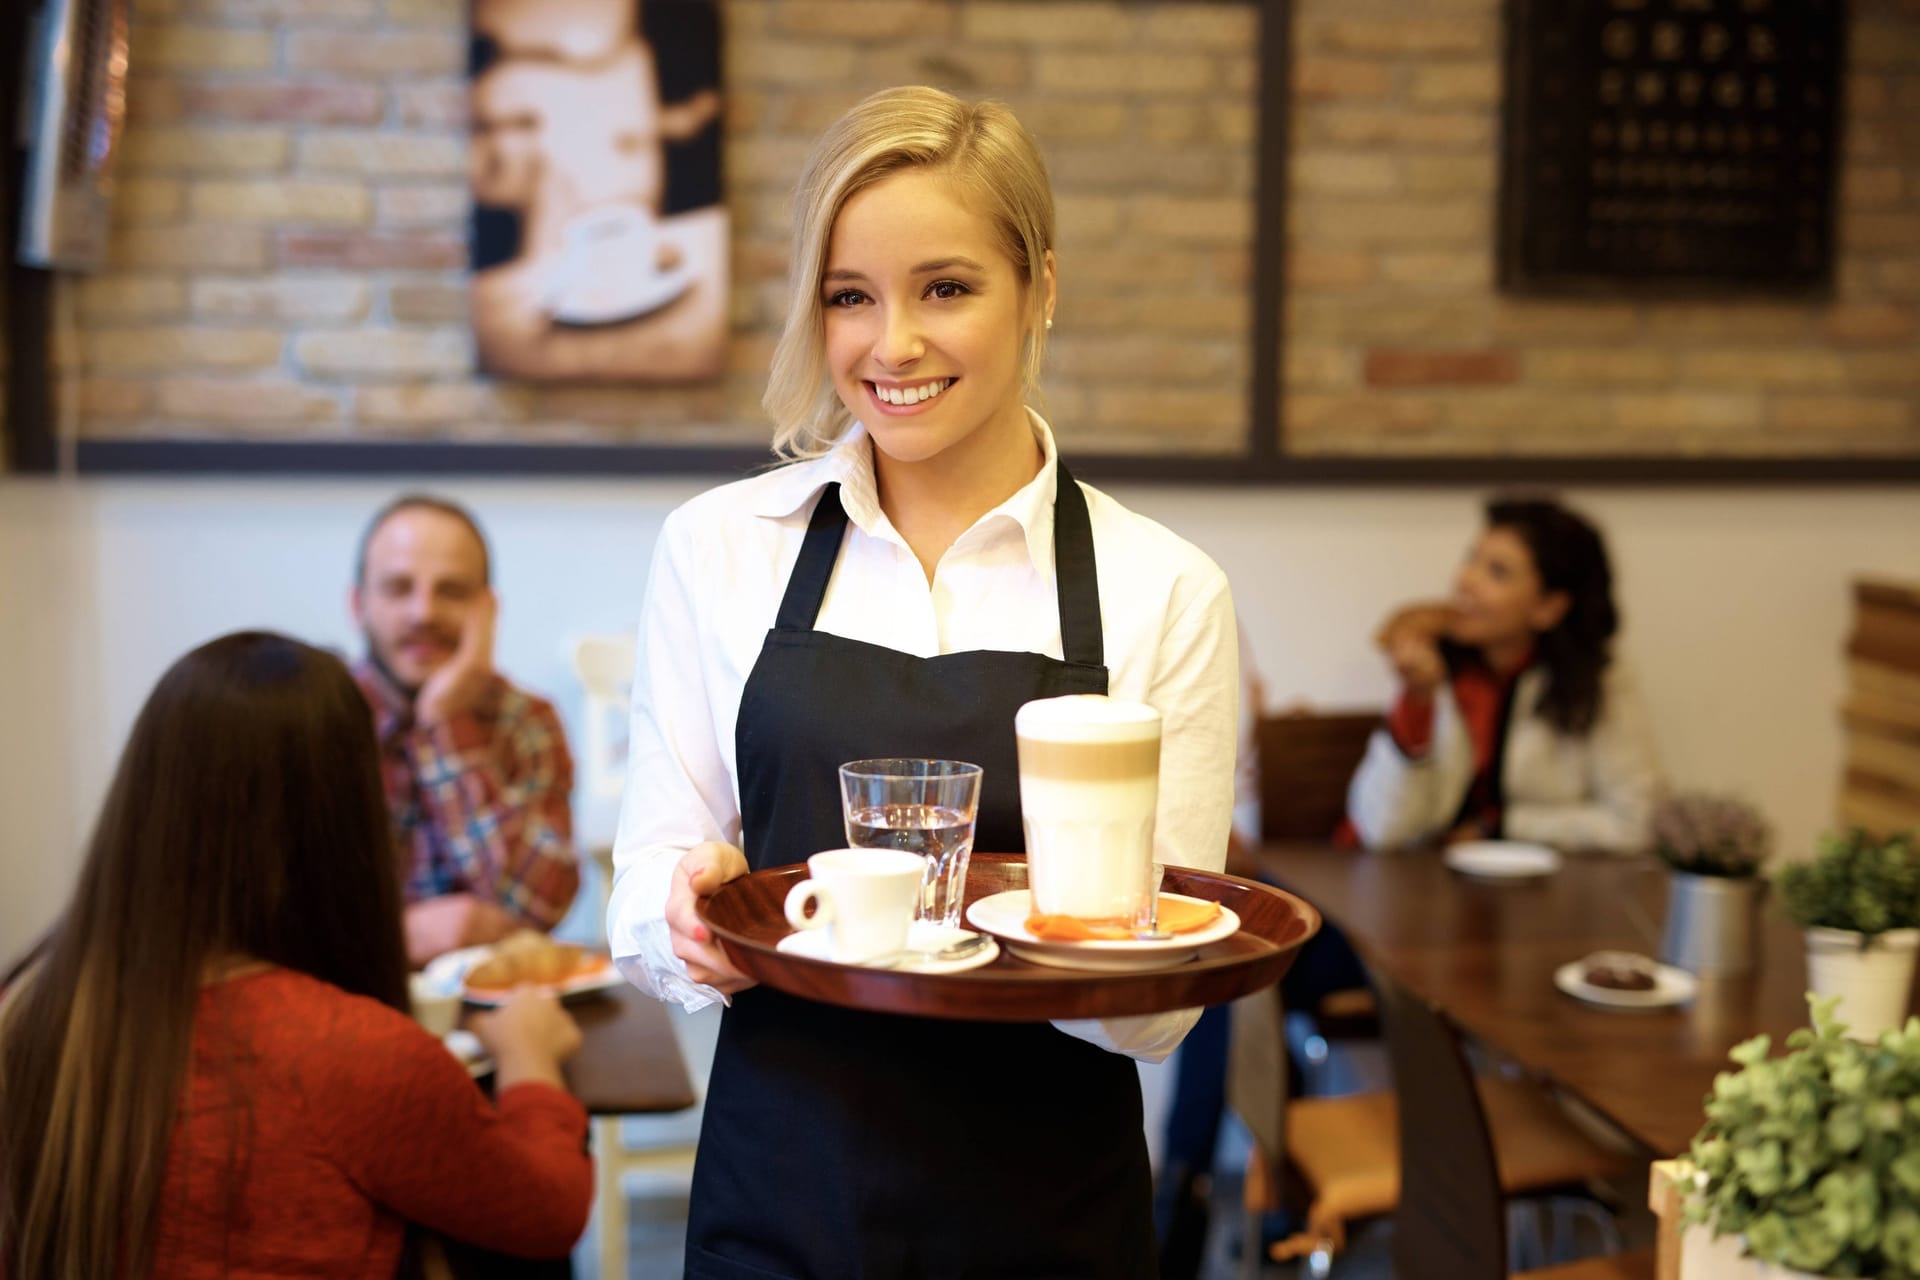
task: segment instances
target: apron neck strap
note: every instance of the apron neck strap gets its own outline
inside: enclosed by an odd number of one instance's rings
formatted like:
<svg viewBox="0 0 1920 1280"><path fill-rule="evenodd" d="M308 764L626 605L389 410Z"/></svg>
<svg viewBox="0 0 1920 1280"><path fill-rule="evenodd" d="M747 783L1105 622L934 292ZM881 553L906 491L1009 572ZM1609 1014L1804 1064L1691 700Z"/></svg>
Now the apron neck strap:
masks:
<svg viewBox="0 0 1920 1280"><path fill-rule="evenodd" d="M1093 537L1085 497L1063 460L1056 459L1056 496L1054 516L1054 550L1056 583L1064 662L1091 667L1104 667L1104 647Z"/></svg>
<svg viewBox="0 0 1920 1280"><path fill-rule="evenodd" d="M1063 461L1057 461L1054 524L1055 573L1064 662L1083 666L1104 667L1104 649L1093 538L1085 498ZM785 631L813 630L849 523L836 481L824 487L811 516L801 549L777 615L776 628Z"/></svg>
<svg viewBox="0 0 1920 1280"><path fill-rule="evenodd" d="M799 556L788 582L776 620L777 629L785 631L808 631L813 629L833 571L849 519L839 498L840 483L834 482L825 486L812 513Z"/></svg>

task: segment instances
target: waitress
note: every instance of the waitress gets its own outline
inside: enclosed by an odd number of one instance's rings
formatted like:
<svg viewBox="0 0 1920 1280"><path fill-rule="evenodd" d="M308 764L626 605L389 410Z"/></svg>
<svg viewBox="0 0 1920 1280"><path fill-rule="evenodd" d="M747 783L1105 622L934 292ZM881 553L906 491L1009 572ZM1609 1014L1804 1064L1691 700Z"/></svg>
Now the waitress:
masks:
<svg viewBox="0 0 1920 1280"><path fill-rule="evenodd" d="M692 1186L686 1272L690 1280L856 1280L863 1277L1152 1277L1156 1264L1136 1058L1160 1061L1189 1029L1195 1011L1081 1023L996 1024L863 1013L751 986L699 921L694 905L730 879L845 844L836 766L857 757L918 756L967 759L985 767L975 847L1022 851L1013 714L1028 699L1093 692L1149 703L1164 716L1156 859L1215 870L1223 863L1232 804L1236 661L1234 615L1224 574L1198 549L1069 476L1047 424L1029 408L1055 303L1054 209L1045 169L1031 138L1006 108L903 87L861 101L816 143L797 191L789 310L765 398L785 465L696 497L665 521L641 620L628 778L608 921L614 956L636 986L691 1009L726 999Z"/></svg>

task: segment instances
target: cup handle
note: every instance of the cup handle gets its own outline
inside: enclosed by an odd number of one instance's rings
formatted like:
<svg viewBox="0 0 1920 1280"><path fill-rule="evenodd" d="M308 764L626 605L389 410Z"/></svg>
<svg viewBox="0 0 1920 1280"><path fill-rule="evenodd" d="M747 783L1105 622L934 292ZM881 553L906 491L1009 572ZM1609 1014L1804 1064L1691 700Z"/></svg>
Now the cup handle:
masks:
<svg viewBox="0 0 1920 1280"><path fill-rule="evenodd" d="M784 913L789 924L798 931L821 927L831 923L833 916L832 901L822 885L810 879L794 885L785 899ZM810 917L804 913L810 900L814 905L814 912Z"/></svg>

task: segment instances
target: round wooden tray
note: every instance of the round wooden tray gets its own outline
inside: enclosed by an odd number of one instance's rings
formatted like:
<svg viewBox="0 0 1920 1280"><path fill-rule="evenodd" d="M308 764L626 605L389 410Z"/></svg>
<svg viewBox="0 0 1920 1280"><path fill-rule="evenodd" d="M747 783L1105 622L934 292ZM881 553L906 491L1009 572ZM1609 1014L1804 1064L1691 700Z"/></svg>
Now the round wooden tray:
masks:
<svg viewBox="0 0 1920 1280"><path fill-rule="evenodd" d="M1321 928L1319 911L1298 897L1257 882L1223 874L1168 866L1163 889L1218 901L1239 915L1242 927L1234 935L1203 947L1195 958L1164 969L1121 973L1070 970L1031 964L1002 949L999 957L985 966L951 974L929 975L866 968L778 952L775 944L791 931L782 909L789 888L807 875L804 862L756 872L731 882L699 904L698 911L737 968L764 984L791 994L864 1010L986 1021L1019 1022L1138 1015L1227 1002L1276 983L1290 967L1299 948ZM975 854L969 863L966 903L998 892L1028 887L1024 856Z"/></svg>

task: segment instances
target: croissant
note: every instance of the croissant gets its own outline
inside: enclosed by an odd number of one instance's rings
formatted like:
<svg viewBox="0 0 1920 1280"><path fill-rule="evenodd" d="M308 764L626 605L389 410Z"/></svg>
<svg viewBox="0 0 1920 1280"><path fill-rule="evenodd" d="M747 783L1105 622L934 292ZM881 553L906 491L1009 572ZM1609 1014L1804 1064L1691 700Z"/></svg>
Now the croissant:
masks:
<svg viewBox="0 0 1920 1280"><path fill-rule="evenodd" d="M468 972L465 982L470 989L504 990L524 985L555 985L605 966L605 957L590 954L578 945L559 943L534 930L519 930L496 944L490 957Z"/></svg>

